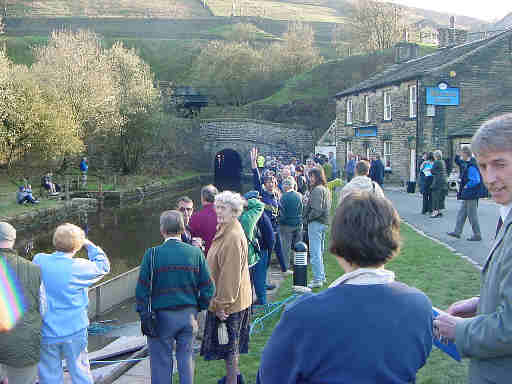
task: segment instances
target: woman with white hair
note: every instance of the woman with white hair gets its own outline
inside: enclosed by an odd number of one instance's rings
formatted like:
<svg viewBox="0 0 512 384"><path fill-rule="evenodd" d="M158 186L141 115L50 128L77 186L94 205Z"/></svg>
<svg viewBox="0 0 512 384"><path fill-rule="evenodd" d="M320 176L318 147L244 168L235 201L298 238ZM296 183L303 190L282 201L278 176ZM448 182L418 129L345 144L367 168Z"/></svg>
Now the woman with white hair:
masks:
<svg viewBox="0 0 512 384"><path fill-rule="evenodd" d="M445 198L448 192L448 187L446 167L445 163L442 159L442 154L441 150L435 150L434 153L434 162L431 171L433 177L431 187L432 210L432 214L430 217L434 218L443 216L441 210L445 209Z"/></svg>
<svg viewBox="0 0 512 384"><path fill-rule="evenodd" d="M46 292L46 308L43 319L40 363L38 367L40 384L58 384L63 383L63 374L62 359L66 360L68 370L73 383L93 383L87 352L88 338L87 328L89 324L87 311L88 303L87 289L110 271L109 261L102 249L86 239L84 231L79 227L69 223L58 226L53 237L53 244L56 250L53 254L40 253L35 256L33 262L41 268L42 279ZM88 259L73 257L83 247L87 250Z"/></svg>
<svg viewBox="0 0 512 384"><path fill-rule="evenodd" d="M243 382L238 365L239 353L248 353L250 316L250 307L252 303L252 292L248 264L248 246L245 234L238 218L242 213L245 201L240 194L229 191L225 191L215 196L215 208L218 223L217 232L213 240L207 259L216 290L214 298L210 301L205 327L205 331L201 348L201 355L207 360L225 360L226 366L226 376L219 381L226 384L234 384Z"/></svg>

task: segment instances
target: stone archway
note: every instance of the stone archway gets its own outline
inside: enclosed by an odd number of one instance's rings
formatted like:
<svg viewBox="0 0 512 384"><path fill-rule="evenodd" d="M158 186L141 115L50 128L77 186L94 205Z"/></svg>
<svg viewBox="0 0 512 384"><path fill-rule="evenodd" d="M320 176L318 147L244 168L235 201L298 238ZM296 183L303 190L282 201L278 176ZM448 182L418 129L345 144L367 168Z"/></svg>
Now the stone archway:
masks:
<svg viewBox="0 0 512 384"><path fill-rule="evenodd" d="M229 190L241 192L242 160L241 156L237 151L227 148L216 153L214 160L214 172L215 184L219 190Z"/></svg>

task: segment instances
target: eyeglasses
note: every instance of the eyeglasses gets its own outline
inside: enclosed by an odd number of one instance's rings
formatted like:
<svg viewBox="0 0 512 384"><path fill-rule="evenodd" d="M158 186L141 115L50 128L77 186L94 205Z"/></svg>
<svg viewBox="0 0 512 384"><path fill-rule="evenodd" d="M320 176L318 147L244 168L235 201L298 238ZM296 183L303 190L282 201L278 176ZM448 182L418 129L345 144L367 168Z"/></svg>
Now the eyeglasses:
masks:
<svg viewBox="0 0 512 384"><path fill-rule="evenodd" d="M181 208L178 208L179 211L184 213L185 212L192 212L193 210L193 208L179 207Z"/></svg>

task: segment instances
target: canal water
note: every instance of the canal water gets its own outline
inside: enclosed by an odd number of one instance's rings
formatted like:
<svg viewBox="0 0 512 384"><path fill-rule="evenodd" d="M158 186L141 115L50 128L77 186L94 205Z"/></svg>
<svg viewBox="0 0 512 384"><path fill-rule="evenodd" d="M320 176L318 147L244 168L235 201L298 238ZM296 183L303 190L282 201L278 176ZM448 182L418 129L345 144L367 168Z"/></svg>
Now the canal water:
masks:
<svg viewBox="0 0 512 384"><path fill-rule="evenodd" d="M201 184L192 189L165 194L141 200L124 207L115 206L107 207L97 211L81 212L75 216L67 217L65 221L73 223L83 228L90 240L104 249L109 258L111 265L111 273L101 281L105 281L134 268L139 266L146 249L163 242L159 231L159 217L162 211L176 208L177 200L182 196L186 195L194 201L194 210L200 210L200 194ZM39 252L51 253L55 250L52 243L53 229L45 231L36 230L25 232L18 232L15 246L19 255L31 259ZM96 320L115 320L112 324L116 326L137 321L138 317L134 310L134 302L127 302ZM89 351L93 351L102 347L112 341L112 337L104 337L91 335L89 342ZM227 189L245 191L250 188L246 185L229 183L218 185L220 191ZM85 258L87 254L82 250L76 256ZM61 223L56 223L55 227Z"/></svg>

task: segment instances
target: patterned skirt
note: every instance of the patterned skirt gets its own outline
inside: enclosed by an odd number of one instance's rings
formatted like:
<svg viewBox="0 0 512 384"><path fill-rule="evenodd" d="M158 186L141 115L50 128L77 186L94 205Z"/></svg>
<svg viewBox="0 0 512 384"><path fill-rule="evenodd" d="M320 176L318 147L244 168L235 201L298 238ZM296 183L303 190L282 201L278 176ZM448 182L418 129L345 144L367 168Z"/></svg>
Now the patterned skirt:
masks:
<svg viewBox="0 0 512 384"><path fill-rule="evenodd" d="M207 360L215 360L228 359L235 355L248 353L250 324L250 308L231 314L225 322L229 339L228 344L220 345L218 341L218 327L220 322L215 313L208 311L205 324L205 329L201 347L200 355Z"/></svg>

